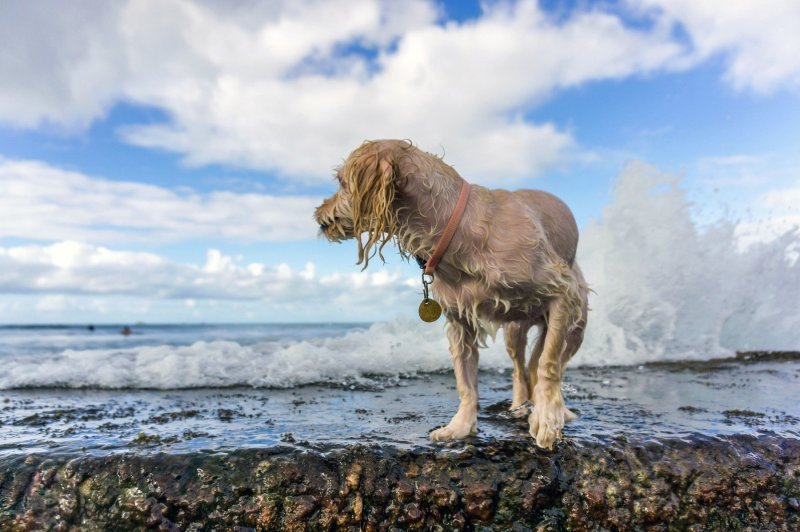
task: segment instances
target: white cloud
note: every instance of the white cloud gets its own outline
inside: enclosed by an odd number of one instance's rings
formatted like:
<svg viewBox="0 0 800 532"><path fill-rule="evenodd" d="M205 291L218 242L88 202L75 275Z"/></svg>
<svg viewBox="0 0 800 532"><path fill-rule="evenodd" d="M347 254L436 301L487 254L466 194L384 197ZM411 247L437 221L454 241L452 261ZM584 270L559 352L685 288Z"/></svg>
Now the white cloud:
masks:
<svg viewBox="0 0 800 532"><path fill-rule="evenodd" d="M43 296L28 304L18 301L14 309L0 307L0 316L6 321L12 321L17 320L28 313L33 315L27 321L39 321L46 320L50 317L57 317L56 321L65 321L73 320L78 316L92 315L98 317L104 317L110 314L111 307L105 298L96 298L85 296L66 296L61 294Z"/></svg>
<svg viewBox="0 0 800 532"><path fill-rule="evenodd" d="M766 192L760 199L758 203L762 206L769 209L778 209L792 211L796 213L800 213L800 186Z"/></svg>
<svg viewBox="0 0 800 532"><path fill-rule="evenodd" d="M738 187L752 187L766 182L768 173L765 169L766 163L763 157L744 154L736 154L723 156L705 157L697 161L696 170L704 183L714 186L725 187L731 186Z"/></svg>
<svg viewBox="0 0 800 532"><path fill-rule="evenodd" d="M61 295L48 295L38 300L35 307L37 311L44 312L62 311L66 308L67 302L65 296Z"/></svg>
<svg viewBox="0 0 800 532"><path fill-rule="evenodd" d="M20 2L3 4L0 29L0 121L24 127L54 124L69 128L84 128L120 100L163 109L169 118L164 124L129 124L121 133L130 143L178 152L191 164L224 163L275 171L282 176L312 180L327 179L330 169L365 138L388 137L411 138L430 151L443 151L469 179L485 182L529 177L562 160L574 144L573 136L551 124L530 122L524 114L557 90L596 80L615 79L662 70L686 68L718 55L728 58L727 79L736 87L765 92L800 84L800 4L793 0L696 2L692 0L628 0L620 15L602 11L609 6L578 7L561 19L550 16L533 1L486 3L482 17L464 23L442 22L438 7L431 1L350 0L338 2L307 0L239 3L179 0L129 0L125 2ZM691 38L688 47L673 29L678 24ZM634 27L627 18L633 12L648 22Z"/></svg>
<svg viewBox="0 0 800 532"><path fill-rule="evenodd" d="M792 187L765 192L755 201L756 210L754 219L740 223L736 230L742 248L764 242L769 242L780 238L792 232L800 236L800 186ZM796 260L800 247L796 242L791 251Z"/></svg>
<svg viewBox="0 0 800 532"><path fill-rule="evenodd" d="M27 127L48 121L80 127L102 115L113 102L121 100L163 108L171 119L167 123L127 126L123 136L132 143L179 152L192 164L219 162L269 170L306 180L327 179L331 168L365 138L411 138L430 151L443 151L469 179L486 182L529 177L560 160L573 143L571 135L547 123L531 123L523 114L558 89L596 80L615 79L665 68L679 59L684 50L663 31L631 29L618 17L596 9L576 11L563 21L551 18L532 1L489 4L480 19L463 23L436 24L437 10L430 1L398 2L372 0L248 3L233 9L227 2L194 3L183 0L131 0L125 3L105 3L97 15L87 7L58 4L59 17L46 16L43 2L16 4L13 16L2 16L0 71L0 119ZM49 39L39 39L43 22ZM369 49L369 54L352 52L357 47Z"/></svg>
<svg viewBox="0 0 800 532"><path fill-rule="evenodd" d="M45 121L54 122L67 127L85 127L93 120L101 117L113 102L122 95L121 82L126 78L127 67L121 55L124 49L118 30L119 15L118 4L111 2L78 2L67 6L53 2L3 2L0 8L0 89L0 118L15 125L30 127Z"/></svg>
<svg viewBox="0 0 800 532"><path fill-rule="evenodd" d="M303 270L295 270L286 265L244 264L213 249L208 250L205 265L196 265L175 263L152 253L120 251L73 241L65 241L45 246L36 245L0 247L0 292L7 294L43 293L48 295L36 304L40 310L60 310L67 304L63 294L106 296L133 296L143 298L181 300L186 307L194 308L199 300L224 300L261 301L267 304L292 304L315 309L322 300L347 309L360 308L384 309L399 304L411 304L420 288L398 270L378 269L369 272L339 273L319 277L313 263L308 263Z"/></svg>
<svg viewBox="0 0 800 532"><path fill-rule="evenodd" d="M714 224L720 218L736 219L735 231L737 248L743 251L755 245L771 243L780 238L791 238L791 234L800 230L800 188L797 177L796 163L792 161L778 161L767 155L733 154L724 156L706 157L699 160L694 171L700 178L695 184L694 191L698 195L694 197L696 210L702 209L704 222ZM718 206L713 205L715 200L720 202Z"/></svg>
<svg viewBox="0 0 800 532"><path fill-rule="evenodd" d="M739 89L752 89L759 92L770 92L783 87L800 88L800 3L795 0L767 0L763 1L733 0L698 1L694 0L629 0L630 4L642 9L652 9L659 13L665 24L679 23L688 33L694 49L695 60L700 61L721 53L728 59L726 79Z"/></svg>
<svg viewBox="0 0 800 532"><path fill-rule="evenodd" d="M313 210L321 198L306 196L278 196L252 193L212 192L203 194L189 191L178 192L158 186L131 182L110 181L60 169L40 162L4 160L0 158L0 237L15 237L53 241L67 239L97 242L129 241L165 241L216 237L237 241L289 240L313 237L317 231L312 219Z"/></svg>

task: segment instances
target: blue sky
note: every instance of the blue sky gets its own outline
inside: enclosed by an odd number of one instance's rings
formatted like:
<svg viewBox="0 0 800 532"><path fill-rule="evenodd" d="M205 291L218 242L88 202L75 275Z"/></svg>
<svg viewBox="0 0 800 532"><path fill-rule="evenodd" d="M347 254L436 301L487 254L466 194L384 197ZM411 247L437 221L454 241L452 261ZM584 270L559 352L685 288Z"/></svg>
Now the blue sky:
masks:
<svg viewBox="0 0 800 532"><path fill-rule="evenodd" d="M353 244L332 245L317 238L311 218L312 207L335 190L331 170L366 137L412 138L422 149L443 154L469 181L494 187L546 189L559 195L571 206L581 226L603 217L615 179L630 161L641 160L683 177L680 185L696 203L694 215L700 226L722 215L740 221L742 243L767 240L798 222L800 135L800 10L795 2L705 2L638 0L619 2L404 2L245 2L232 11L225 2L133 1L46 7L47 1L0 5L0 223L0 323L39 322L345 321L386 319L416 306L418 269L390 254L387 264L359 273Z"/></svg>

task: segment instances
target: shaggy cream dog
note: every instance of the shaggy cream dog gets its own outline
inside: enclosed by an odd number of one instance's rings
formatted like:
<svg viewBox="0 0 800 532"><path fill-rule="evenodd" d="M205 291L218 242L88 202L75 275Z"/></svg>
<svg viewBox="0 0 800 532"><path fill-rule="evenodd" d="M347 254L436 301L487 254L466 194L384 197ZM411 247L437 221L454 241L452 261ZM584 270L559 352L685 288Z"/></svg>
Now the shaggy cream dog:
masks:
<svg viewBox="0 0 800 532"><path fill-rule="evenodd" d="M567 205L549 193L533 190L508 191L471 185L469 199L454 235L435 272L432 292L443 308L460 401L459 409L448 424L430 433L434 441L461 439L477 431L478 387L478 347L485 345L485 338L503 327L506 347L514 365L512 412L524 416L524 403L530 399L535 405L528 418L531 433L540 447L550 448L560 436L564 424L576 416L565 407L561 387L562 370L581 344L587 317L587 286L575 259L578 236L576 223ZM316 210L315 217L325 237L333 242L356 238L360 263L365 268L376 253L382 258L383 247L394 238L402 254L428 260L453 212L464 180L437 156L421 151L405 140L368 141L351 153L337 174L339 189ZM540 329L527 366L524 358L528 331L534 325Z"/></svg>

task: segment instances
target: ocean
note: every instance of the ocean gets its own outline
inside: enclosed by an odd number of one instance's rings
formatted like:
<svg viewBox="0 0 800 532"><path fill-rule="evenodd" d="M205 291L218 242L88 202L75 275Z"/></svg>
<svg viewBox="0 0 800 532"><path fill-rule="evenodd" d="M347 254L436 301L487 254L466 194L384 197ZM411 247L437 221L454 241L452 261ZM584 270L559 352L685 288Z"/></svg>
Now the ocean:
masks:
<svg viewBox="0 0 800 532"><path fill-rule="evenodd" d="M373 324L251 324L131 325L132 335L121 335L122 325L8 326L0 327L0 455L43 452L88 454L215 451L253 447L286 446L315 447L359 443L384 443L402 447L429 447L428 432L448 421L458 402L442 323L426 324L404 317ZM682 437L694 434L776 434L800 438L800 356L796 353L730 358L723 351L682 361L632 361L628 364L606 364L589 350L579 353L566 372L564 390L567 403L581 417L565 429L565 437L580 439L631 437L649 438ZM511 392L511 363L503 347L502 333L481 354L479 439L529 438L525 421L507 415Z"/></svg>

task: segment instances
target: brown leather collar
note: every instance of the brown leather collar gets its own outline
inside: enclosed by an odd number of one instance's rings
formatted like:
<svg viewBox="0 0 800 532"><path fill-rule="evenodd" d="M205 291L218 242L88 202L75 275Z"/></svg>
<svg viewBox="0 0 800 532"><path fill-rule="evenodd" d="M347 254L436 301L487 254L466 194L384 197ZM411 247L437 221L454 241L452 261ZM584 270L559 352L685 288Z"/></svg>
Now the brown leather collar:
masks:
<svg viewBox="0 0 800 532"><path fill-rule="evenodd" d="M434 250L430 258L425 262L424 273L432 275L449 245L454 235L466 207L470 193L470 185L465 181L463 181L458 199L456 205Z"/></svg>

